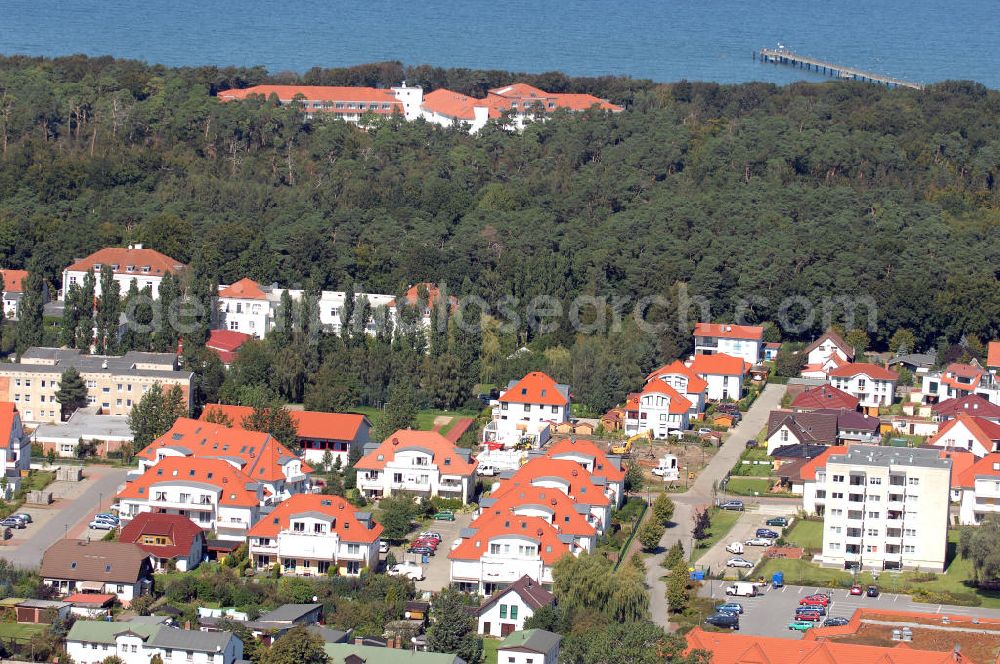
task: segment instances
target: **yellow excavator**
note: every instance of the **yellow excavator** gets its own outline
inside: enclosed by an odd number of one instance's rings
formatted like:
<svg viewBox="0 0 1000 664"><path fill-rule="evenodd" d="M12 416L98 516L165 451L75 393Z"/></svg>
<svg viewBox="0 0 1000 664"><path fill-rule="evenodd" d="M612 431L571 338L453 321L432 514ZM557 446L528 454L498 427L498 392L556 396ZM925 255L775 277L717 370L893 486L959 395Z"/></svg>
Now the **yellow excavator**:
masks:
<svg viewBox="0 0 1000 664"><path fill-rule="evenodd" d="M635 442L642 440L648 441L652 439L651 431L647 430L647 431L640 432L630 437L623 442L615 443L611 448L611 453L617 455L622 455L629 454Z"/></svg>

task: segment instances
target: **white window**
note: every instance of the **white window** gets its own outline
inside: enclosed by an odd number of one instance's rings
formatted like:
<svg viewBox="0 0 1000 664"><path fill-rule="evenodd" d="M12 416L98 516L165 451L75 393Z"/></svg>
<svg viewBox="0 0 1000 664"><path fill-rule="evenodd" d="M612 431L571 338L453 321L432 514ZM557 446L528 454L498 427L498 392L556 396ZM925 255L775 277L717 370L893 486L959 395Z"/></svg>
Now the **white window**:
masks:
<svg viewBox="0 0 1000 664"><path fill-rule="evenodd" d="M904 545L903 548L904 553L915 553L915 545Z"/></svg>
<svg viewBox="0 0 1000 664"><path fill-rule="evenodd" d="M909 537L910 536L916 536L916 530L914 529L905 529L903 534Z"/></svg>
<svg viewBox="0 0 1000 664"><path fill-rule="evenodd" d="M907 484L910 486L918 486L919 484L919 477L908 477L907 480Z"/></svg>
<svg viewBox="0 0 1000 664"><path fill-rule="evenodd" d="M869 485L881 485L881 478L879 477L870 477L869 480Z"/></svg>
<svg viewBox="0 0 1000 664"><path fill-rule="evenodd" d="M829 544L829 549L832 550L840 550L841 548L841 544L836 542Z"/></svg>
<svg viewBox="0 0 1000 664"><path fill-rule="evenodd" d="M832 480L834 482L844 482L844 475L833 475Z"/></svg>
<svg viewBox="0 0 1000 664"><path fill-rule="evenodd" d="M880 517L880 512L874 511L869 511L868 514L868 518L875 519L879 519Z"/></svg>

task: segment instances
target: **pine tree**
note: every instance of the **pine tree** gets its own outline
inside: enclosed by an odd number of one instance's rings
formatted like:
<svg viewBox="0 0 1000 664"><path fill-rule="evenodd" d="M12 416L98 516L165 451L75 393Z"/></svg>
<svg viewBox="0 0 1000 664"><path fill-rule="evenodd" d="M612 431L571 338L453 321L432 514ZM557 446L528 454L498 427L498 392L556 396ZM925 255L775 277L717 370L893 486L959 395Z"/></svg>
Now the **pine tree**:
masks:
<svg viewBox="0 0 1000 664"><path fill-rule="evenodd" d="M87 405L87 389L83 380L76 368L71 367L62 373L59 383L59 387L55 394L55 398L61 406L61 416L64 421L76 410Z"/></svg>
<svg viewBox="0 0 1000 664"><path fill-rule="evenodd" d="M167 272L161 281L158 291L156 324L158 328L154 331L153 342L154 350L158 352L167 352L177 349L178 331L176 325L178 321L178 311L177 302L179 298L179 287L177 279L172 273Z"/></svg>
<svg viewBox="0 0 1000 664"><path fill-rule="evenodd" d="M81 290L79 285L74 283L69 285L64 296L64 308L60 333L60 343L67 348L76 348L76 334L80 316L80 306Z"/></svg>
<svg viewBox="0 0 1000 664"><path fill-rule="evenodd" d="M22 297L18 306L18 317L16 341L16 348L18 355L22 354L28 347L40 345L44 339L43 316L44 294L45 284L38 266L29 269L28 277L24 280Z"/></svg>
<svg viewBox="0 0 1000 664"><path fill-rule="evenodd" d="M289 346L293 337L294 325L295 306L288 289L282 291L275 316L275 323L273 329L268 335L268 339L274 344L275 348L281 349Z"/></svg>
<svg viewBox="0 0 1000 664"><path fill-rule="evenodd" d="M96 288L96 277L92 271L88 271L83 277L83 285L79 294L75 347L89 353L93 344L95 331L94 312L94 304Z"/></svg>
<svg viewBox="0 0 1000 664"><path fill-rule="evenodd" d="M117 345L119 322L121 310L120 285L115 279L111 265L105 264L101 270L100 281L101 295L98 302L96 320L97 332L96 336L95 351L96 355L106 355L115 354Z"/></svg>
<svg viewBox="0 0 1000 664"><path fill-rule="evenodd" d="M343 306L340 313L341 331L341 337L346 343L351 340L353 331L352 326L354 319L355 297L355 291L353 283L349 283L345 293Z"/></svg>
<svg viewBox="0 0 1000 664"><path fill-rule="evenodd" d="M133 280L123 303L123 307L126 314L126 330L120 343L120 351L125 352L133 350L140 351L149 351L152 347L152 333L154 328L155 304L152 299L152 291L151 286L146 286L140 291L135 280Z"/></svg>

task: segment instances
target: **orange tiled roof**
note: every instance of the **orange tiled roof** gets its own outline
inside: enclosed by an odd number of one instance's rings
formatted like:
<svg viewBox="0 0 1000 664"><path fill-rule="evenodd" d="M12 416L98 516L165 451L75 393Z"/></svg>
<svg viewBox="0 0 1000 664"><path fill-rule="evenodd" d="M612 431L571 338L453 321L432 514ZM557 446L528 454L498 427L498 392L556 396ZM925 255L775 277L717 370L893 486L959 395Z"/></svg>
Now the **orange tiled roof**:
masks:
<svg viewBox="0 0 1000 664"><path fill-rule="evenodd" d="M671 363L663 366L650 373L646 378L647 382L651 380L662 376L675 374L682 375L688 378L688 382L687 393L696 393L703 392L707 389L708 383L696 374L694 371L679 360L675 360Z"/></svg>
<svg viewBox="0 0 1000 664"><path fill-rule="evenodd" d="M264 300L268 298L258 283L249 278L243 278L219 291L218 297L223 298L254 299L259 299Z"/></svg>
<svg viewBox="0 0 1000 664"><path fill-rule="evenodd" d="M944 424L935 435L927 440L927 445L934 445L950 431L961 423L980 444L988 451L993 450L996 442L1000 440L1000 425L983 418L969 415L965 413L957 413L955 417Z"/></svg>
<svg viewBox="0 0 1000 664"><path fill-rule="evenodd" d="M612 103L589 94L567 93L558 93L550 95L555 98L557 108L563 108L574 111L584 111L596 106L600 110L615 112L619 112L624 109L620 106Z"/></svg>
<svg viewBox="0 0 1000 664"><path fill-rule="evenodd" d="M475 119L474 107L489 107L488 117L494 118L499 117L499 112L494 108L488 106L485 100L472 97L456 92L441 88L428 93L423 97L422 106L425 110L459 120L471 121Z"/></svg>
<svg viewBox="0 0 1000 664"><path fill-rule="evenodd" d="M468 461L464 453L456 450L454 444L439 433L431 431L399 430L385 439L376 449L359 460L355 467L360 470L383 470L387 463L393 460L396 452L408 449L417 448L428 451L433 456L433 462L442 474L466 476L473 473L477 464L476 460Z"/></svg>
<svg viewBox="0 0 1000 664"><path fill-rule="evenodd" d="M363 104L365 108L356 109L346 108L338 108L307 109L338 113L372 112L379 114L391 114L395 112L402 112L402 104L395 96L392 90L357 86L258 85L253 87L220 91L218 97L220 101L244 100L251 96L260 96L268 99L272 94L276 95L281 103L288 103L300 95L308 102L318 102ZM366 108L371 104L377 104L378 108ZM386 110L381 106L387 103L391 105Z"/></svg>
<svg viewBox="0 0 1000 664"><path fill-rule="evenodd" d="M972 462L961 469L956 468L955 460L959 455L953 456L952 481L953 488L973 488L977 476L992 476L1000 479L1000 470L995 469L1000 462L1000 453L994 452L986 455L977 461L973 457ZM972 454L962 454L961 457L972 457Z"/></svg>
<svg viewBox="0 0 1000 664"><path fill-rule="evenodd" d="M800 471L800 475L803 480L815 480L816 472L817 468L825 467L826 462L830 456L844 454L848 451L848 446L831 446L826 449L818 456L810 460L803 465Z"/></svg>
<svg viewBox="0 0 1000 664"><path fill-rule="evenodd" d="M863 374L873 379L879 380L896 381L898 378L898 373L875 364L869 363L849 363L829 370L828 375L834 377L852 377Z"/></svg>
<svg viewBox="0 0 1000 664"><path fill-rule="evenodd" d="M624 481L625 471L611 463L606 452L590 440L571 438L565 438L547 447L546 456L557 460L563 455L573 455L588 456L594 458L594 475L603 476L612 481Z"/></svg>
<svg viewBox="0 0 1000 664"><path fill-rule="evenodd" d="M691 401L686 398L675 389L661 380L655 379L648 382L643 388L640 394L643 395L653 393L666 395L670 399L669 410L670 414L682 414L688 412L692 405Z"/></svg>
<svg viewBox="0 0 1000 664"><path fill-rule="evenodd" d="M522 82L519 82L497 88L489 89L487 93L516 100L522 99L543 98L548 98L550 94L538 88Z"/></svg>
<svg viewBox="0 0 1000 664"><path fill-rule="evenodd" d="M110 247L96 251L89 256L70 265L66 270L71 271L91 271L97 264L104 265L119 266L113 271L117 274L132 274L138 277L147 276L162 276L167 273L175 273L187 267L182 263L153 249L122 248ZM144 266L151 269L147 272L143 271ZM132 272L127 271L129 266L133 268Z"/></svg>
<svg viewBox="0 0 1000 664"><path fill-rule="evenodd" d="M743 376L749 369L751 365L740 358L731 356L723 353L717 353L710 355L696 355L690 365L690 369L700 375L732 375Z"/></svg>
<svg viewBox="0 0 1000 664"><path fill-rule="evenodd" d="M570 546L559 540L559 533L546 521L539 517L529 517L509 514L496 516L481 522L476 533L467 538L463 539L462 543L447 554L450 560L478 560L483 554L488 553L490 542L501 537L508 536L528 539L538 543L540 557L544 563L550 565L564 555L570 552Z"/></svg>
<svg viewBox="0 0 1000 664"><path fill-rule="evenodd" d="M510 85L489 90L486 98L475 98L445 89L439 89L426 94L422 105L425 110L461 120L473 120L475 116L473 108L480 107L488 108L488 118L499 118L502 112L509 110L516 104L518 112L534 106L543 111L550 112L559 108L574 111L584 111L596 106L600 110L619 112L622 107L589 94L569 93L550 93L524 83L515 83Z"/></svg>
<svg viewBox="0 0 1000 664"><path fill-rule="evenodd" d="M596 530L587 520L586 516L576 511L576 502L570 497L556 489L542 487L526 486L514 491L509 491L504 494L491 506L482 508L480 516L471 523L469 527L476 527L498 516L513 514L516 509L531 507L551 511L553 523L558 525L558 531L576 536L587 537L596 535Z"/></svg>
<svg viewBox="0 0 1000 664"><path fill-rule="evenodd" d="M697 626L686 635L688 651L699 649L711 652L711 664L968 664L968 658L950 651L933 651L917 650L906 644L888 647L842 643L828 640L799 640L718 632L708 632Z"/></svg>
<svg viewBox="0 0 1000 664"><path fill-rule="evenodd" d="M23 292L23 282L27 279L28 273L26 270L9 269L0 270L3 278L3 292Z"/></svg>
<svg viewBox="0 0 1000 664"><path fill-rule="evenodd" d="M15 421L18 414L16 406L13 402L0 402L0 449L8 449ZM0 469L0 475L2 475L2 469Z"/></svg>
<svg viewBox="0 0 1000 664"><path fill-rule="evenodd" d="M296 425L297 438L304 439L349 441L355 438L359 428L365 420L365 415L350 413L335 413L289 410L289 414ZM253 413L252 407L221 404L206 404L200 418L204 422L212 412L226 414L235 426L240 426L244 419Z"/></svg>
<svg viewBox="0 0 1000 664"><path fill-rule="evenodd" d="M605 495L603 487L595 483L589 472L581 465L574 461L544 457L536 457L523 465L508 479L502 481L497 489L492 492L491 496L497 498L522 486L534 485L535 482L547 478L557 478L568 483L568 495L580 504L606 506L611 500Z"/></svg>
<svg viewBox="0 0 1000 664"><path fill-rule="evenodd" d="M151 555L161 558L170 558L190 555L195 539L204 537L202 529L187 517L174 514L164 514L149 512L140 512L120 532L118 541L135 544ZM141 540L144 535L162 535L168 537L172 543L168 545L145 544Z"/></svg>
<svg viewBox="0 0 1000 664"><path fill-rule="evenodd" d="M759 326L746 326L725 324L709 323L696 323L694 331L694 336L749 340L762 340L764 328Z"/></svg>
<svg viewBox="0 0 1000 664"><path fill-rule="evenodd" d="M331 530L337 534L341 540L348 542L373 543L380 537L384 527L376 523L373 528L368 528L355 517L356 508L342 498L330 495L310 494L295 494L284 500L269 514L260 519L248 532L248 537L277 537L280 531L290 528L290 518L306 512L318 512L333 519Z"/></svg>
<svg viewBox="0 0 1000 664"><path fill-rule="evenodd" d="M437 304L442 296L440 288L435 283L423 282L409 287L404 294L404 299L407 304L411 305L416 305L419 300L419 290L420 286L424 286L427 290L428 298L428 306L433 307ZM450 309L453 310L457 307L458 298L453 295L448 297ZM393 299L386 305L391 308L396 306L396 300Z"/></svg>
<svg viewBox="0 0 1000 664"><path fill-rule="evenodd" d="M992 341L988 343L987 360L987 367L994 368L1000 368L1000 341Z"/></svg>
<svg viewBox="0 0 1000 664"><path fill-rule="evenodd" d="M259 505L260 501L256 492L259 485L252 483L245 474L223 459L187 457L166 457L140 476L126 484L122 491L117 495L117 499L128 499L149 500L154 486L158 484L173 482L187 482L211 485L220 491L219 504L226 506L253 507Z"/></svg>
<svg viewBox="0 0 1000 664"><path fill-rule="evenodd" d="M499 398L499 402L522 403L563 406L570 402L557 388L557 383L549 376L543 372L536 371L529 373L503 393Z"/></svg>
<svg viewBox="0 0 1000 664"><path fill-rule="evenodd" d="M842 408L849 410L856 410L859 404L859 399L831 385L823 385L805 390L796 396L790 407L799 409Z"/></svg>

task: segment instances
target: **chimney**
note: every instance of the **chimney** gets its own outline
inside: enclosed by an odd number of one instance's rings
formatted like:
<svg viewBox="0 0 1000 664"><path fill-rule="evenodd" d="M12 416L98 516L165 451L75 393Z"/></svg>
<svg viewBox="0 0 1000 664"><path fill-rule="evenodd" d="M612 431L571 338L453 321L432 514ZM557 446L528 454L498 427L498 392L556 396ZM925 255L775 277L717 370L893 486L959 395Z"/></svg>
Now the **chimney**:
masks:
<svg viewBox="0 0 1000 664"><path fill-rule="evenodd" d="M189 620L184 622L184 629L186 630L190 630L191 628L191 623Z"/></svg>
<svg viewBox="0 0 1000 664"><path fill-rule="evenodd" d="M354 644L358 646L364 645L364 641L362 637L356 637L354 640Z"/></svg>

